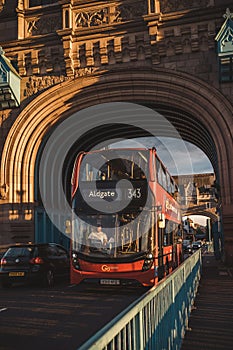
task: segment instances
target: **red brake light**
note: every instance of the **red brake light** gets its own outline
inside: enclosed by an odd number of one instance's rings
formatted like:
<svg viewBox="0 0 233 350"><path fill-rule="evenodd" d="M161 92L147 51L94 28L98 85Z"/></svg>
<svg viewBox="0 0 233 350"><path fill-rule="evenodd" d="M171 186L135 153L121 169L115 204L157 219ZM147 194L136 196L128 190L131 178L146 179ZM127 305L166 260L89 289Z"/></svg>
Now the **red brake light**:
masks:
<svg viewBox="0 0 233 350"><path fill-rule="evenodd" d="M7 263L6 259L4 258L2 258L1 261L1 265L6 265Z"/></svg>
<svg viewBox="0 0 233 350"><path fill-rule="evenodd" d="M32 258L30 261L31 264L43 264L44 262L42 258L40 257L35 257L37 258Z"/></svg>

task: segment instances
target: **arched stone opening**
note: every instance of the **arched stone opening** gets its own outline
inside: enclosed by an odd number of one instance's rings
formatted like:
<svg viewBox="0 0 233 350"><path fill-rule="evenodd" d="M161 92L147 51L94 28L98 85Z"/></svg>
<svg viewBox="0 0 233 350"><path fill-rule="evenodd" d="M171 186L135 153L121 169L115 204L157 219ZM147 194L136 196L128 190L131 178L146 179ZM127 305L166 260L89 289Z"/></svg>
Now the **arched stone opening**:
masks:
<svg viewBox="0 0 233 350"><path fill-rule="evenodd" d="M206 211L208 210L204 211L206 210L202 211L200 211L196 210L198 211L194 211L186 212L185 215L188 216L195 215L204 216L209 218L213 221L216 221L217 218L215 213L214 212Z"/></svg>
<svg viewBox="0 0 233 350"><path fill-rule="evenodd" d="M67 81L51 88L41 94L25 107L16 120L7 136L1 162L1 182L9 185L9 203L16 204L31 203L33 208L35 202L34 191L35 165L39 149L43 140L53 127L76 112L88 107L109 102L122 102L126 101L148 106L165 116L177 129L182 138L195 144L204 151L211 161L217 176L221 189L222 209L227 261L233 261L233 237L231 230L233 223L233 195L232 176L233 166L232 153L233 149L232 140L233 123L231 105L225 97L212 87L200 80L183 73L160 69L154 70L121 71L108 73L97 73L93 75Z"/></svg>

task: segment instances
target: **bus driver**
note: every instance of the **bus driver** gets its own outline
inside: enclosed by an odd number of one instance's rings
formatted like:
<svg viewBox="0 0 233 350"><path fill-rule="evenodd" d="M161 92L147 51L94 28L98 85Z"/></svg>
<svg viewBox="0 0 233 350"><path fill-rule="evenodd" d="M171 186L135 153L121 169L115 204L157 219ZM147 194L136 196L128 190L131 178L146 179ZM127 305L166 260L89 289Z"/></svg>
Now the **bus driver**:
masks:
<svg viewBox="0 0 233 350"><path fill-rule="evenodd" d="M93 240L100 240L103 246L106 246L108 240L107 236L102 230L102 226L100 225L97 226L97 231L91 232L89 236L88 235L88 239Z"/></svg>

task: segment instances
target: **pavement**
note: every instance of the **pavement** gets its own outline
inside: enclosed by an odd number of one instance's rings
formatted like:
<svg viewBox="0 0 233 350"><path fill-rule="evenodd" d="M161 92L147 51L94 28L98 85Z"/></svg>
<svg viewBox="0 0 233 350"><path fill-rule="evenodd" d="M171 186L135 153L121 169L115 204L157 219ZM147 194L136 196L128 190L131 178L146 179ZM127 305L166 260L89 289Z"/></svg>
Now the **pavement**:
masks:
<svg viewBox="0 0 233 350"><path fill-rule="evenodd" d="M189 324L184 337L181 350L233 350L233 269L226 266L220 261L215 259L214 254L206 252L202 258L203 263L202 268L202 274L198 291L192 310L189 320Z"/></svg>

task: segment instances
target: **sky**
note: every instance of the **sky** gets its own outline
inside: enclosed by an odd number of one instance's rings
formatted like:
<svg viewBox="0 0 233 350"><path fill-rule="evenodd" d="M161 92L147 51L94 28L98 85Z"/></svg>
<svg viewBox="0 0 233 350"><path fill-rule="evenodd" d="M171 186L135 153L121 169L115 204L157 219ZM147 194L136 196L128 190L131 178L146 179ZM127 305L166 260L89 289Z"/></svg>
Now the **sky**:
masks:
<svg viewBox="0 0 233 350"><path fill-rule="evenodd" d="M192 220L193 220L194 223L197 223L202 226L206 226L207 225L207 221L208 217L200 215L191 215L187 216ZM183 220L185 220L187 217L186 215L184 218L183 216Z"/></svg>
<svg viewBox="0 0 233 350"><path fill-rule="evenodd" d="M171 175L184 175L193 174L210 173L214 173L213 168L208 158L203 151L194 145L181 139L177 139L164 137L142 137L136 139L121 141L111 144L110 148L121 147L132 147L137 146L156 147L158 155L164 164L167 168Z"/></svg>

